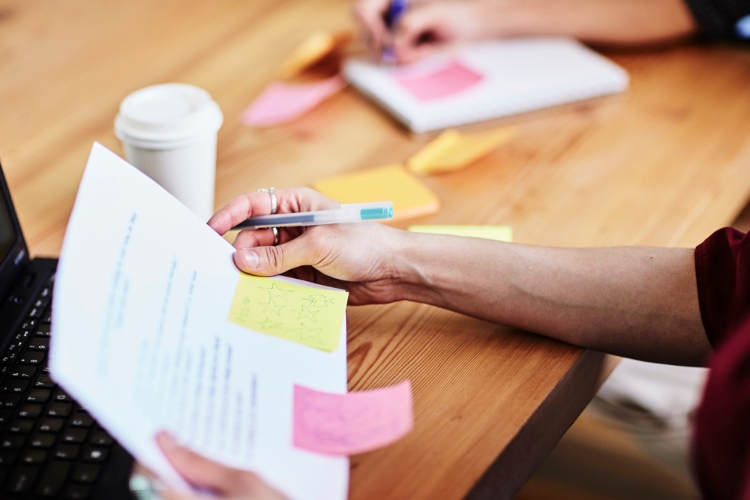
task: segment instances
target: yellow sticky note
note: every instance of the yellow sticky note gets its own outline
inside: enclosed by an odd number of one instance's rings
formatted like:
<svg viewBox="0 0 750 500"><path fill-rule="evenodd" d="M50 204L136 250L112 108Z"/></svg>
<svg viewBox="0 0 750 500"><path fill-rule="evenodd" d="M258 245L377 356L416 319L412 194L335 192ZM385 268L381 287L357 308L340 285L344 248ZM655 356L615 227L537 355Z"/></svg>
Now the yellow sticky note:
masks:
<svg viewBox="0 0 750 500"><path fill-rule="evenodd" d="M395 164L340 175L314 183L313 187L327 196L343 204L375 202L380 201L393 201L394 220L420 216L436 212L441 207L436 195L431 191L417 178L408 172L401 165Z"/></svg>
<svg viewBox="0 0 750 500"><path fill-rule="evenodd" d="M280 73L283 78L291 78L296 76L308 68L313 66L339 49L351 38L351 34L347 32L332 33L322 31L318 31L311 34L303 40L289 56L283 60L280 66Z"/></svg>
<svg viewBox="0 0 750 500"><path fill-rule="evenodd" d="M447 130L410 158L407 162L407 166L412 172L424 174L431 174L447 172L457 170L465 167L485 156L515 135L514 128L504 128L488 132L467 135L455 130Z"/></svg>
<svg viewBox="0 0 750 500"><path fill-rule="evenodd" d="M274 279L241 274L237 286L230 310L229 321L252 330L330 352L334 351L338 348L342 325L344 320L348 296L347 292L308 287Z"/></svg>
<svg viewBox="0 0 750 500"><path fill-rule="evenodd" d="M489 239L507 242L512 242L512 228L508 226L465 225L414 225L409 227L409 231L415 232L437 234L442 234Z"/></svg>

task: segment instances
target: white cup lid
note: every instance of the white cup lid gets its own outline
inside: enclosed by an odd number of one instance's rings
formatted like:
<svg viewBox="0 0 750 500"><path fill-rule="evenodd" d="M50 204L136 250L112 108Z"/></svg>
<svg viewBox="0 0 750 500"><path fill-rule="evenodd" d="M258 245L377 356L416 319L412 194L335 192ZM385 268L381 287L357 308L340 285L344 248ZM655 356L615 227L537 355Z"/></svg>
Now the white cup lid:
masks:
<svg viewBox="0 0 750 500"><path fill-rule="evenodd" d="M209 93L202 89L193 85L178 83L170 83L145 87L130 94L121 103L119 113L115 120L115 133L121 140L133 143L142 147L162 148L175 147L217 132L222 125L223 116L219 107L212 99Z"/></svg>

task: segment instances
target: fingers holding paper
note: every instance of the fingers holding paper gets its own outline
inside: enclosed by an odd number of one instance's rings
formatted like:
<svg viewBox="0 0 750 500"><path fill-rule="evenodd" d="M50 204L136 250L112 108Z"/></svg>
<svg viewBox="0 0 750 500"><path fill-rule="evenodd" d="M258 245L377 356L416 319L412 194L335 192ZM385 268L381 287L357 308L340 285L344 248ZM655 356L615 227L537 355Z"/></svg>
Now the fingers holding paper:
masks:
<svg viewBox="0 0 750 500"><path fill-rule="evenodd" d="M164 493L162 497L166 500L193 500L211 498L246 500L279 500L287 498L269 485L255 473L249 471L234 469L208 459L178 444L172 436L165 432L161 432L156 437L157 443L166 457L175 469L192 485L198 489L209 492L210 496L193 493L184 493L171 490Z"/></svg>
<svg viewBox="0 0 750 500"><path fill-rule="evenodd" d="M394 263L398 254L398 246L403 232L374 222L321 225L310 227L279 228L279 244L274 246L274 237L271 229L247 230L239 232L233 244L237 251L234 256L235 263L239 269L250 274L264 276L287 274L301 279L347 290L350 294L349 301L353 304L386 303L400 299L396 284ZM221 235L251 216L266 215L271 212L268 193L256 192L238 196L215 214L209 221L209 225ZM278 213L289 213L340 208L340 204L308 188L277 189Z"/></svg>

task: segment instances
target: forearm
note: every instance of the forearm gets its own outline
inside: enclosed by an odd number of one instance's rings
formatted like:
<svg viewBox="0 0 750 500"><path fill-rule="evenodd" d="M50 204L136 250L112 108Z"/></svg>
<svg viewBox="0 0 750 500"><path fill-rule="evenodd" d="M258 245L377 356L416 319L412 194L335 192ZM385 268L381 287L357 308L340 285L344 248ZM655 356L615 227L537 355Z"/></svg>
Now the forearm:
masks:
<svg viewBox="0 0 750 500"><path fill-rule="evenodd" d="M481 38L525 36L570 36L586 42L611 45L648 45L683 39L695 33L697 26L689 10L682 0L474 0L478 18L482 20Z"/></svg>
<svg viewBox="0 0 750 500"><path fill-rule="evenodd" d="M632 358L680 364L700 364L710 350L700 318L692 250L631 247L588 249L567 249L507 244L477 239L463 239L446 236L408 234L403 238L402 261L398 266L404 299L424 302L487 320L531 331L574 344Z"/></svg>

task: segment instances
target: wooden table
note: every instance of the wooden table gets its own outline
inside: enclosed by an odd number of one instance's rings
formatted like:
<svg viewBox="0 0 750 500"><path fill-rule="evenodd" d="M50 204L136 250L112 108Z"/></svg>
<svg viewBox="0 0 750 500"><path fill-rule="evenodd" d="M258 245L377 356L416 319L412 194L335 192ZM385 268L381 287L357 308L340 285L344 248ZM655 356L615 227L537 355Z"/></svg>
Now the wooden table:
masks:
<svg viewBox="0 0 750 500"><path fill-rule="evenodd" d="M225 123L219 134L217 206L238 193L269 186L305 185L331 174L402 161L424 144L428 138L411 136L349 88L292 124L261 130L241 126L238 115L275 75L278 61L314 30L350 27L348 0L86 1L43 2L1 0L0 13L0 155L33 255L57 255L91 143L96 140L120 154L122 148L113 133L113 120L122 97L143 86L175 80L207 88L225 113ZM687 46L660 50L606 54L631 72L632 87L625 95L503 121L517 125L518 137L465 171L423 179L443 201L440 213L403 223L511 224L518 242L564 246L625 245L695 245L716 228L730 223L747 201L750 190L750 51L730 46ZM385 386L409 378L415 391L416 429L398 444L351 458L351 498L455 498L467 495L509 497L518 490L595 393L602 355L423 305L401 303L349 309L349 389L356 390Z"/></svg>

